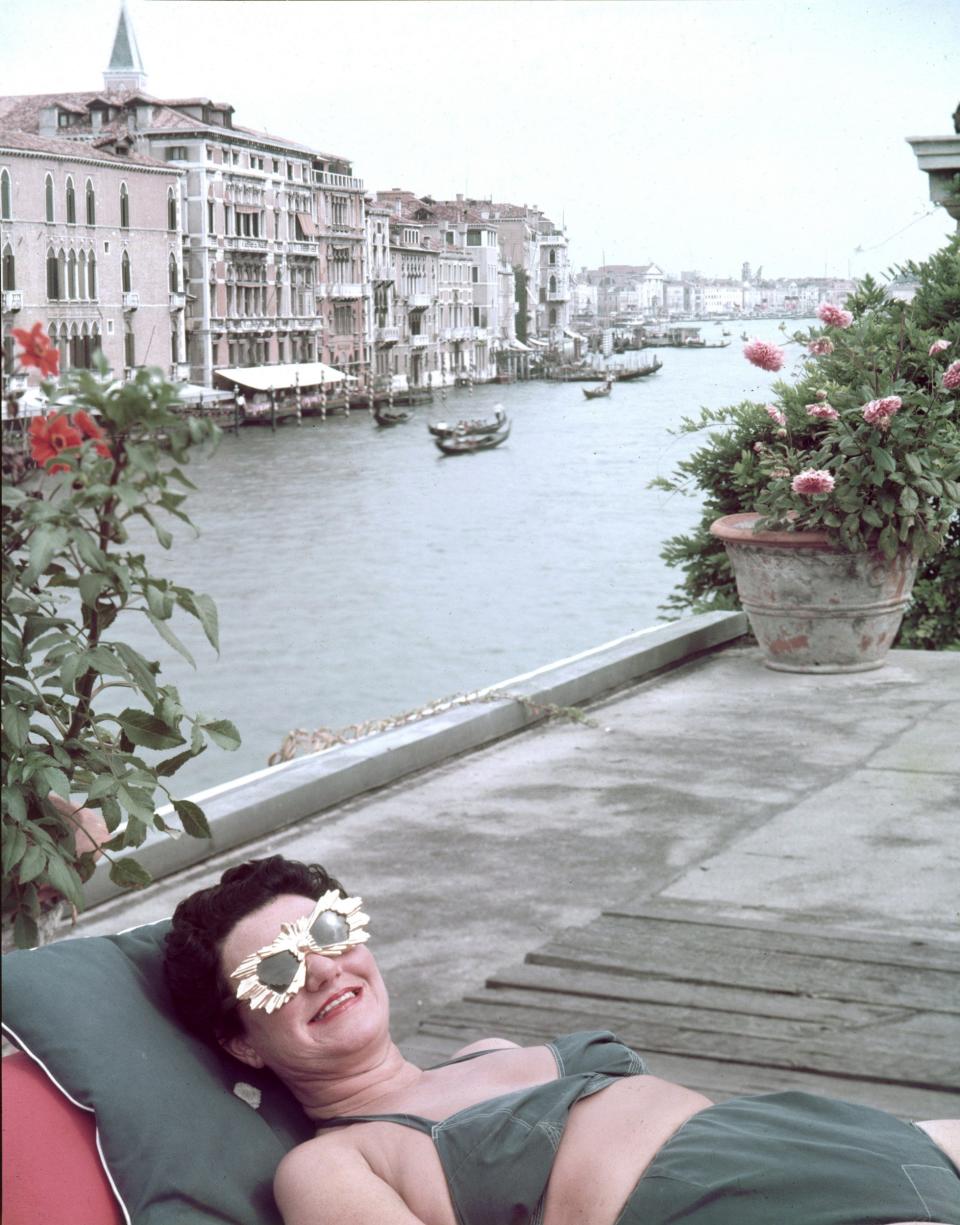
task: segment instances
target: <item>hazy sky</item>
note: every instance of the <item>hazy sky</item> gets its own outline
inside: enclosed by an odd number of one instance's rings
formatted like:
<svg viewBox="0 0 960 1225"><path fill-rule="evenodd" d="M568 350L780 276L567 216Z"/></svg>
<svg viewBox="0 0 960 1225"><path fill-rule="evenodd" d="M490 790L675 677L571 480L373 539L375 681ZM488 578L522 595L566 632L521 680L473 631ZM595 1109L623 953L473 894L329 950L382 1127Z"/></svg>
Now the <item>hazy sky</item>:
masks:
<svg viewBox="0 0 960 1225"><path fill-rule="evenodd" d="M949 133L960 94L960 3L952 0L550 0L129 0L129 9L153 95L204 95L234 104L236 123L286 136L350 158L368 190L398 186L440 198L458 193L537 205L568 229L573 266L654 260L671 271L697 268L710 275L737 275L745 259L771 276L880 273L898 260L924 257L940 246L954 225L942 209L931 211L926 182L904 137ZM112 46L120 0L4 0L0 7L4 94L97 89Z"/></svg>

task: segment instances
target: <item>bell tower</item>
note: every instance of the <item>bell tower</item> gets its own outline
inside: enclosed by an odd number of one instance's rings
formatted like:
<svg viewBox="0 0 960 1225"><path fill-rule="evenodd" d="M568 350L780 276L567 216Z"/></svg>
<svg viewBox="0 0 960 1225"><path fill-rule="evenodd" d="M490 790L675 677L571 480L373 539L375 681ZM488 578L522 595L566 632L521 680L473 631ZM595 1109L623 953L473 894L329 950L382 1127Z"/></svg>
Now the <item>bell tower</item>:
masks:
<svg viewBox="0 0 960 1225"><path fill-rule="evenodd" d="M133 29L125 3L122 2L112 51L109 63L103 74L105 90L109 93L136 91L144 91L146 86L146 77Z"/></svg>

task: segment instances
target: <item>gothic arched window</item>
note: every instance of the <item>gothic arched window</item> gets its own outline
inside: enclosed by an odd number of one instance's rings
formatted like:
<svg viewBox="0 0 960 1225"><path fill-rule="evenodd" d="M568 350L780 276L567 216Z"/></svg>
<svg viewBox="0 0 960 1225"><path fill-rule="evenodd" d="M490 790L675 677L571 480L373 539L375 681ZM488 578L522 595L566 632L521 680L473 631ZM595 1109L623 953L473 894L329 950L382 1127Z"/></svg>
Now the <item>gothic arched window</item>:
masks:
<svg viewBox="0 0 960 1225"><path fill-rule="evenodd" d="M53 222L55 218L54 215L54 189L52 176L47 174L45 180L45 217L47 222Z"/></svg>
<svg viewBox="0 0 960 1225"><path fill-rule="evenodd" d="M120 224L121 228L129 228L130 224L129 207L129 196L126 182L120 184Z"/></svg>
<svg viewBox="0 0 960 1225"><path fill-rule="evenodd" d="M10 220L12 215L11 202L11 181L9 171L5 168L0 171L0 216L4 220Z"/></svg>
<svg viewBox="0 0 960 1225"><path fill-rule="evenodd" d="M76 224L76 195L72 177L68 176L66 182L65 192L66 216L66 220L68 224Z"/></svg>
<svg viewBox="0 0 960 1225"><path fill-rule="evenodd" d="M171 186L167 193L167 220L168 230L173 231L177 230L177 205L174 190Z"/></svg>
<svg viewBox="0 0 960 1225"><path fill-rule="evenodd" d="M96 205L94 188L91 179L87 178L85 188L85 201L86 223L91 226L96 224Z"/></svg>
<svg viewBox="0 0 960 1225"><path fill-rule="evenodd" d="M121 266L121 274L122 292L131 292L131 269L129 256L127 251L123 251Z"/></svg>
<svg viewBox="0 0 960 1225"><path fill-rule="evenodd" d="M16 289L15 260L12 248L9 243L3 247L2 258L2 284L4 289Z"/></svg>

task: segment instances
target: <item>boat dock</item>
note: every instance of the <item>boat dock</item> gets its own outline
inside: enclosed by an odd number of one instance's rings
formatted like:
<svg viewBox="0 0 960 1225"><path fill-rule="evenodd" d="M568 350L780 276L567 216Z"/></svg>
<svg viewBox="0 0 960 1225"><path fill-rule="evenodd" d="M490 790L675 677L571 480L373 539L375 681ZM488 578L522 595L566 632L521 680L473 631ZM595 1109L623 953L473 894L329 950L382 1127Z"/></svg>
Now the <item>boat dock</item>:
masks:
<svg viewBox="0 0 960 1225"><path fill-rule="evenodd" d="M907 1117L955 1116L960 1106L960 852L955 834L960 768L954 741L960 709L960 655L894 650L885 668L857 674L810 676L769 672L745 638L742 614L706 614L635 634L498 686L486 699L254 775L199 796L215 831L212 847L157 839L141 853L167 876L144 894L101 897L79 922L79 935L100 934L167 916L178 899L247 856L277 853L325 863L368 904L374 949L391 987L394 1029L408 1055L429 1061L490 1033L532 1043L572 1028L611 1028L646 1055L652 1071L721 1096L801 1086L873 1104ZM562 719L531 725L532 707L550 702L580 707L588 722Z"/></svg>

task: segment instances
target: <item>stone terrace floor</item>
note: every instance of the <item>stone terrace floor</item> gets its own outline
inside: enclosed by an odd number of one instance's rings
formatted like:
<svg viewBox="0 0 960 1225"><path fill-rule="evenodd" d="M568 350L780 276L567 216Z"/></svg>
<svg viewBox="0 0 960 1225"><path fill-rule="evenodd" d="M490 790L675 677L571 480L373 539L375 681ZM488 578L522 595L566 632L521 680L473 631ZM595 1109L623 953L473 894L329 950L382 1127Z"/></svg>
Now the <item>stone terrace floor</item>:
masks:
<svg viewBox="0 0 960 1225"><path fill-rule="evenodd" d="M169 915L180 897L215 880L232 863L270 852L323 863L366 903L375 951L391 991L394 1031L412 1055L442 1055L457 1044L502 1031L504 1014L479 1008L462 1029L461 997L482 992L485 982L547 945L578 943L576 929L591 928L580 944L603 940L610 913L683 912L696 919L805 935L813 928L868 948L885 941L930 943L932 961L943 970L960 963L960 653L894 652L881 670L849 675L793 675L766 670L756 649L736 644L688 662L587 707L593 725L554 720L330 809L293 827L157 883L147 894L107 902L82 916L77 935L102 934ZM936 970L924 989L940 1020L919 1023L921 1056L947 1042L955 1049L960 996ZM601 999L582 1011L583 1028L614 1028ZM651 967L627 966L636 949L625 947L613 973L645 975ZM567 985L592 967L560 956ZM791 989L779 957L776 990ZM796 995L817 994L817 987L798 980ZM871 1026L858 1044L869 1060ZM876 1046L878 1063L890 1046L889 1037ZM643 1050L643 1027L630 1040ZM946 1078L960 1092L960 1071Z"/></svg>

